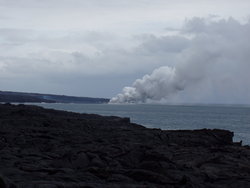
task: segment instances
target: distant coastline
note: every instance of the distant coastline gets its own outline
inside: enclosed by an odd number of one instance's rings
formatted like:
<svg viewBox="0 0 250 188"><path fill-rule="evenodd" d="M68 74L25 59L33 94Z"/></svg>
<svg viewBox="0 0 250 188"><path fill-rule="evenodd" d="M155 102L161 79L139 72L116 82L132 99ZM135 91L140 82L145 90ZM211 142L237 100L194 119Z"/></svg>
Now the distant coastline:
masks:
<svg viewBox="0 0 250 188"><path fill-rule="evenodd" d="M109 101L110 100L106 98L102 98L82 97L71 96L61 95L48 94L32 93L20 92L4 91L0 91L0 102L7 103L7 102L10 103L36 103L80 103L95 104L108 103Z"/></svg>

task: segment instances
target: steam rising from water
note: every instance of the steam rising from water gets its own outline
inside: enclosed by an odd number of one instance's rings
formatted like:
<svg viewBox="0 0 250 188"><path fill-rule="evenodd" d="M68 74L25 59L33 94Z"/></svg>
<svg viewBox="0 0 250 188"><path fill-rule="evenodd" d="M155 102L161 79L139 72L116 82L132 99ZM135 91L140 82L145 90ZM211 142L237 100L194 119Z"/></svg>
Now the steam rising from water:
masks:
<svg viewBox="0 0 250 188"><path fill-rule="evenodd" d="M166 66L157 69L153 71L151 75L145 75L142 79L138 79L133 83L132 87L124 87L123 92L122 94L118 94L116 97L112 98L110 102L113 103L130 103L143 102L147 102L148 99L156 100L160 100L167 97L172 94L184 89L185 83L178 79L178 75L176 75L176 70L177 69Z"/></svg>
<svg viewBox="0 0 250 188"><path fill-rule="evenodd" d="M250 20L244 25L233 19L214 21L196 18L188 22L179 32L185 36L164 36L153 39L149 42L142 45L143 50L149 52L163 54L162 51L166 55L165 64L166 65L154 70L150 75L146 75L134 82L131 87L124 87L122 92L110 100L110 103L142 103L154 101L159 101L163 100L171 102L172 98L184 93L184 97L189 96L196 97L197 95L211 97L215 102L217 98L222 102L232 101L243 102L249 101L250 93L250 86L248 81L250 78L249 69L250 71L250 55L249 51L250 47ZM168 56L170 53L170 57L175 57L174 62L169 67Z"/></svg>

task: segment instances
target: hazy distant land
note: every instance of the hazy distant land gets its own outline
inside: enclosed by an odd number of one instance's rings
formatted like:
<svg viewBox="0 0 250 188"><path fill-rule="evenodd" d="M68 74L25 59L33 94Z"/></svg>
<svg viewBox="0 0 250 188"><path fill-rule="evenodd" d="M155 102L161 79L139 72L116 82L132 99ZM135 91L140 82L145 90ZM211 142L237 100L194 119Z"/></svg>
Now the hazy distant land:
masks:
<svg viewBox="0 0 250 188"><path fill-rule="evenodd" d="M0 102L18 102L22 103L31 102L42 103L40 102L51 103L86 103L90 104L103 103L108 103L109 101L109 99L105 98L101 98L81 97L70 96L60 95L48 94L32 93L18 92L4 91L0 91Z"/></svg>

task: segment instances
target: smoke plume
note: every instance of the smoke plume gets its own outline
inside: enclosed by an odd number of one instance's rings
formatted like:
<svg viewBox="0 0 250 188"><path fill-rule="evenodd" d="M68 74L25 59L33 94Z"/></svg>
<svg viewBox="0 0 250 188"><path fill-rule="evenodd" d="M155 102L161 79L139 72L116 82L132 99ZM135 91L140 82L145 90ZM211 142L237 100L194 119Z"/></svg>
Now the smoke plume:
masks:
<svg viewBox="0 0 250 188"><path fill-rule="evenodd" d="M142 79L138 79L133 83L132 87L125 87L122 94L118 94L116 97L112 98L110 102L113 103L128 103L141 102L145 102L149 99L155 100L159 100L177 92L184 89L184 84L182 81L178 81L175 68L171 68L171 67L166 66L164 67L160 67L160 68L153 71L151 75L145 75Z"/></svg>
<svg viewBox="0 0 250 188"><path fill-rule="evenodd" d="M170 42L169 37L158 37L142 45L144 51L150 51L154 53L161 52L167 54L171 53L175 58L176 62L171 64L166 57L166 65L156 69L150 74L134 81L131 87L124 87L121 93L111 99L109 103L143 103L151 101L159 101L163 100L168 101L174 96L184 92L188 92L192 88L200 93L206 90L206 97L213 96L216 102L216 98L230 101L237 100L244 100L240 93L244 93L244 96L250 96L250 89L248 81L250 78L249 74L250 66L250 57L249 53L250 47L250 21L244 24L240 23L232 18L214 21L200 18L194 18L186 23L179 32L178 36L172 37ZM191 94L196 94L192 90ZM172 42L177 39L176 43Z"/></svg>

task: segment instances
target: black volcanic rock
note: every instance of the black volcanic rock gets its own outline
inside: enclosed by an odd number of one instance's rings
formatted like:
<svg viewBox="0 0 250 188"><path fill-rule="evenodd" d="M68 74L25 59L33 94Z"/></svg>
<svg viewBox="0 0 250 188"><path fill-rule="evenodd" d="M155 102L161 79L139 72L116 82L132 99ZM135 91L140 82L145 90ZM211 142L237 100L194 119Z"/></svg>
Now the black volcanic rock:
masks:
<svg viewBox="0 0 250 188"><path fill-rule="evenodd" d="M233 133L225 130L199 130L165 131L158 129L148 129L140 125L130 123L128 118L107 117L91 114L82 114L45 109L35 106L1 104L0 109L0 187L51 188L99 187L144 188L148 187L193 188L250 187L250 146L242 146L232 142Z"/></svg>

